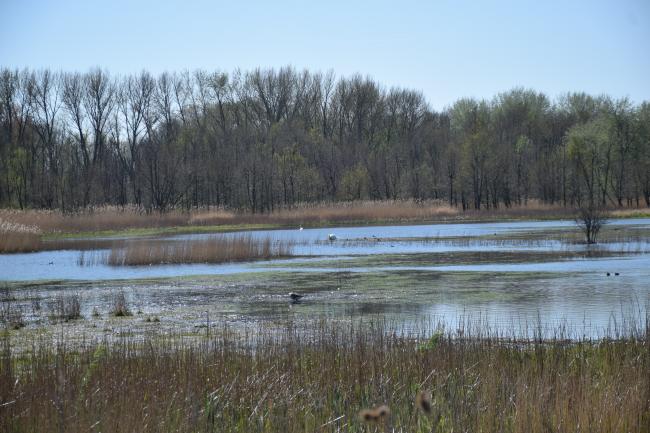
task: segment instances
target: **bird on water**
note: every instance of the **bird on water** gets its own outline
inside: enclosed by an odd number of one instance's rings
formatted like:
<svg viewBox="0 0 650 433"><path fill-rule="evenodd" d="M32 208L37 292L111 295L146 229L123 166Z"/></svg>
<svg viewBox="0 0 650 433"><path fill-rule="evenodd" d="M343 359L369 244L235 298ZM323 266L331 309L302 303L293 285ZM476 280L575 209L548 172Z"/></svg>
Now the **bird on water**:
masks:
<svg viewBox="0 0 650 433"><path fill-rule="evenodd" d="M290 291L289 296L294 303L299 302L304 296Z"/></svg>

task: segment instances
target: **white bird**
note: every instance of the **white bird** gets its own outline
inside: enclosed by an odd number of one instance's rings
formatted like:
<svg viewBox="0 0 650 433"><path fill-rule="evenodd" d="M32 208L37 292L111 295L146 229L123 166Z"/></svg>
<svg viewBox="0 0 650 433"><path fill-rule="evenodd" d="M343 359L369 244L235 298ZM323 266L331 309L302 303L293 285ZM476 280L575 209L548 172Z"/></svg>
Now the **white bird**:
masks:
<svg viewBox="0 0 650 433"><path fill-rule="evenodd" d="M303 229L303 228L301 225L299 228L299 231L302 231Z"/></svg>
<svg viewBox="0 0 650 433"><path fill-rule="evenodd" d="M328 236L328 239L331 241L333 241L337 239L336 235L332 233L331 232Z"/></svg>

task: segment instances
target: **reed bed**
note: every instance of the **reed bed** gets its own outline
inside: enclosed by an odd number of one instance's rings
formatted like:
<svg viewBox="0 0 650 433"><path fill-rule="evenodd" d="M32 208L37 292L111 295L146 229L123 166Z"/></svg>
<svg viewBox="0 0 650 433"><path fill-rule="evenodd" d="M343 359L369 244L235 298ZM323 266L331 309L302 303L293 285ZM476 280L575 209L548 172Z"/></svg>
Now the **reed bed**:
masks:
<svg viewBox="0 0 650 433"><path fill-rule="evenodd" d="M226 230L241 229L243 225L252 228L295 227L304 226L324 226L334 224L352 224L484 221L508 219L573 219L576 210L555 205L547 205L532 201L525 205L505 208L463 211L460 207L451 207L439 201L394 200L390 201L363 201L311 204L302 204L266 213L250 213L219 208L215 209L173 210L163 214L146 212L139 207L98 207L73 213L65 213L55 210L0 210L0 223L12 229L0 229L0 253L36 251L46 249L63 249L69 246L69 240L61 239L61 234L115 234L125 230L148 230L150 235L158 230L168 232L185 232L200 231L212 228ZM647 209L636 208L614 210L611 217L640 217L650 215ZM49 235L46 241L41 240L42 235ZM87 249L81 243L78 249Z"/></svg>
<svg viewBox="0 0 650 433"><path fill-rule="evenodd" d="M178 241L164 240L136 240L128 242L124 247L117 246L111 249L109 255L104 255L106 264L113 266L138 266L168 264L222 263L288 257L292 255L294 241L275 241L269 237L258 239L248 234L234 236L214 236L206 239Z"/></svg>
<svg viewBox="0 0 650 433"><path fill-rule="evenodd" d="M647 333L624 338L573 342L562 340L507 340L496 336L446 335L431 329L408 336L386 330L384 325L357 326L324 322L294 325L270 332L265 325L237 335L226 327L214 330L211 336L190 344L180 336L92 343L76 348L35 340L30 351L16 354L5 336L0 365L0 432L79 432L96 431L125 432L366 432L384 431L407 432L577 432L647 432L650 425L650 347Z"/></svg>
<svg viewBox="0 0 650 433"><path fill-rule="evenodd" d="M94 232L112 230L182 226L187 224L189 214L179 211L171 211L164 214L146 212L142 209L135 207L128 207L122 208L110 206L106 206L70 213L66 213L56 210L0 210L0 219L38 228L42 233L59 233Z"/></svg>
<svg viewBox="0 0 650 433"><path fill-rule="evenodd" d="M210 225L231 224L235 221L239 221L249 224L308 225L317 225L330 223L389 221L396 222L405 221L445 220L459 215L459 210L436 201L418 202L411 200L397 200L393 201L363 201L317 204L303 204L287 209L281 209L265 214L239 214L223 211L197 212L190 217L190 224L197 225Z"/></svg>
<svg viewBox="0 0 650 433"><path fill-rule="evenodd" d="M31 227L23 224L7 221L0 218L0 253L14 253L38 251L42 248L40 231L35 227Z"/></svg>
<svg viewBox="0 0 650 433"><path fill-rule="evenodd" d="M574 218L575 209L531 201L527 205L464 211L458 207L452 207L438 200L419 201L411 200L388 200L321 203L305 203L264 213L251 213L220 208L184 210L172 210L163 214L147 212L140 208L132 206L122 208L112 206L98 207L73 213L65 213L55 210L0 210L0 220L36 228L44 233L66 233L95 232L130 229L253 224L267 224L287 226L304 225L320 225L330 223L365 222L390 222L484 220L511 218ZM648 216L647 208L614 210L613 217Z"/></svg>

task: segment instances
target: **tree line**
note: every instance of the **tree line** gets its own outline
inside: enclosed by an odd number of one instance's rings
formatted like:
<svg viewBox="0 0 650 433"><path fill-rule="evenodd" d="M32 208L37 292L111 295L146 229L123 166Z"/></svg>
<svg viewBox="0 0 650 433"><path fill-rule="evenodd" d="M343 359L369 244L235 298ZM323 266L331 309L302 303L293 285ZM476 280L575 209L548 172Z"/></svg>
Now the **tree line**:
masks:
<svg viewBox="0 0 650 433"><path fill-rule="evenodd" d="M532 89L516 88L486 100L462 98L440 112L430 108L420 91L387 87L360 75L338 78L332 73L314 73L286 67L234 73L198 71L153 75L147 72L116 77L99 68L84 73L1 69L0 74L0 207L59 209L69 211L100 205L133 205L162 212L170 209L220 206L262 213L299 203L365 199L436 199L466 210L526 204L531 199L570 207L586 203L610 206L650 206L650 103L570 92L553 99Z"/></svg>

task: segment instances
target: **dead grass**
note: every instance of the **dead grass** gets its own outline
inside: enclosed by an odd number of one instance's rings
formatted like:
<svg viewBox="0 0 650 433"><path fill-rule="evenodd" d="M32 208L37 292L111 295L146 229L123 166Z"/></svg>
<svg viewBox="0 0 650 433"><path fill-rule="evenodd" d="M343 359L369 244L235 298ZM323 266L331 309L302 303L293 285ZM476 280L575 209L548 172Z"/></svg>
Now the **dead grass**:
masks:
<svg viewBox="0 0 650 433"><path fill-rule="evenodd" d="M78 293L65 296L60 296L56 298L48 305L50 314L49 315L51 320L67 322L71 320L81 319L81 297Z"/></svg>
<svg viewBox="0 0 650 433"><path fill-rule="evenodd" d="M12 291L7 287L0 287L0 324L2 324L5 329L20 329L26 325L21 305L16 300Z"/></svg>
<svg viewBox="0 0 650 433"><path fill-rule="evenodd" d="M42 246L40 231L35 227L15 222L6 221L0 216L0 253L6 253L29 252L41 250Z"/></svg>
<svg viewBox="0 0 650 433"><path fill-rule="evenodd" d="M113 266L137 266L169 264L218 263L277 258L291 256L294 242L288 241L274 241L269 237L262 239L257 239L250 235L240 235L236 236L214 236L207 239L179 241L159 240L135 240L127 243L122 247L113 247L105 259L106 263Z"/></svg>
<svg viewBox="0 0 650 433"><path fill-rule="evenodd" d="M540 433L552 431L579 432L647 432L650 423L650 345L647 334L616 340L574 342L505 340L487 335L482 338L439 336L434 341L426 338L432 331L423 331L418 338L400 336L379 326L321 324L292 326L270 332L265 324L237 336L224 326L200 343L186 343L180 336L152 337L142 340L121 339L72 348L36 340L30 352L14 353L6 336L0 358L0 432L76 432L99 431L122 432L366 432L383 431L406 432L503 432Z"/></svg>
<svg viewBox="0 0 650 433"><path fill-rule="evenodd" d="M113 295L113 304L112 308L110 312L111 315L117 317L125 317L133 315L127 303L126 297L123 291L119 291Z"/></svg>
<svg viewBox="0 0 650 433"><path fill-rule="evenodd" d="M190 218L190 225L215 225L240 223L253 224L301 225L320 225L326 223L388 221L438 220L452 218L459 214L458 209L447 206L438 202L417 202L409 200L402 201L365 201L319 204L302 204L290 209L282 209L266 214L238 214L222 211L198 212Z"/></svg>
<svg viewBox="0 0 650 433"><path fill-rule="evenodd" d="M120 208L109 206L68 214L53 210L27 210L23 211L11 210L0 210L0 219L7 221L37 228L44 233L58 233L93 232L109 230L119 230L133 228L169 227L186 225L188 220L188 214L177 211L172 211L164 214L152 213L147 213L135 207Z"/></svg>
<svg viewBox="0 0 650 433"><path fill-rule="evenodd" d="M58 211L29 210L25 211L0 210L0 252L20 252L64 248L68 245L64 239L41 241L41 234L49 235L83 233L119 232L123 230L154 229L172 230L177 227L191 232L193 227L239 227L243 225L276 227L322 226L334 224L352 224L478 221L486 221L506 219L574 219L575 209L531 201L524 206L482 210L462 210L437 201L398 200L394 201L364 201L298 205L289 209L280 209L264 214L252 214L220 209L184 211L171 211L165 214L149 213L134 207L119 208L113 207L103 207L72 214L64 214ZM649 217L650 211L646 208L634 209L616 209L611 212L611 217ZM85 244L76 246L85 249Z"/></svg>
<svg viewBox="0 0 650 433"><path fill-rule="evenodd" d="M629 208L627 209L616 209L609 212L609 216L613 218L650 218L650 208Z"/></svg>

